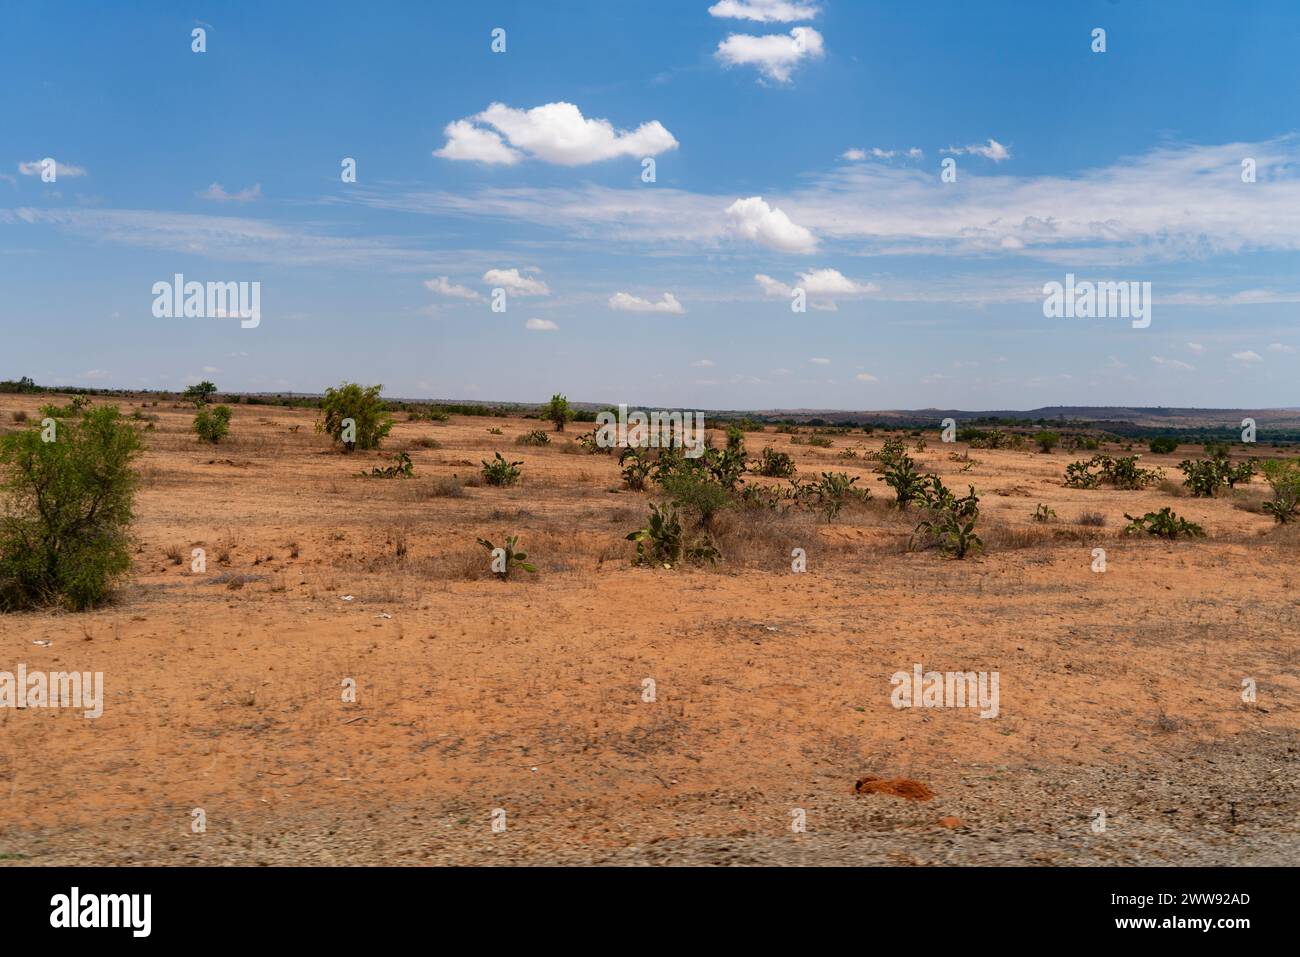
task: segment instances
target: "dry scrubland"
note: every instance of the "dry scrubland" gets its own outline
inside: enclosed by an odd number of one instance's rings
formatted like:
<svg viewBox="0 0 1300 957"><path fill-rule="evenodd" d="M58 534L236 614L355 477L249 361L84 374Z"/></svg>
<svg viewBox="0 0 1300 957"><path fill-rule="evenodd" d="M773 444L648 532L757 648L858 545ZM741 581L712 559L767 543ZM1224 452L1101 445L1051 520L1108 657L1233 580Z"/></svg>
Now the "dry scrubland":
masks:
<svg viewBox="0 0 1300 957"><path fill-rule="evenodd" d="M536 420L453 417L449 424L398 421L382 453L335 454L307 411L236 405L230 439L201 447L189 430L193 409L160 402L141 467L134 571L111 605L90 613L39 612L0 616L0 669L104 671L106 712L93 722L70 710L0 711L0 859L21 864L70 863L1296 863L1300 856L1297 534L1260 513L1261 479L1222 499L1175 498L1170 487L1128 492L1063 488L1064 465L1093 453L973 450L965 474L933 433L916 462L957 490L977 486L986 551L962 561L905 549L914 514L899 516L868 461L838 459L841 448L879 449L882 435L836 435L831 450L792 444L789 434L747 434L751 457L767 445L794 455L801 475L843 469L874 493L829 524L805 512L754 517L728 511L718 519L722 564L669 570L633 567L628 532L644 524L648 495L621 490L616 457L584 454L562 437L542 449L513 444ZM927 670L1000 671L1000 717L983 721L972 710L892 709L889 676L919 661ZM1206 527L1207 539L1167 542L1122 537L1123 517L1167 506ZM517 534L539 573L495 581L476 539ZM479 462L497 450L524 463L521 485L503 489L478 484ZM866 775L923 782L931 800L853 792ZM410 452L416 477L388 480L359 477L397 449ZM21 408L34 416L45 397L0 396L3 429ZM1176 480L1182 451L1142 459ZM1258 705L1241 702L1242 678L1258 681ZM207 550L207 574L189 572L193 547ZM793 547L807 549L808 572L790 573ZM808 833L791 833L791 808L806 809ZM1108 572L1090 571L1092 548L1108 550ZM207 833L190 833L191 808L205 809ZM339 700L345 677L358 682L357 704ZM508 830L492 834L491 809L506 809ZM1089 830L1094 808L1106 809L1107 832ZM1038 502L1055 509L1056 522L1033 522ZM657 682L657 702L640 700L645 677ZM1106 517L1101 527L1076 522L1093 511Z"/></svg>

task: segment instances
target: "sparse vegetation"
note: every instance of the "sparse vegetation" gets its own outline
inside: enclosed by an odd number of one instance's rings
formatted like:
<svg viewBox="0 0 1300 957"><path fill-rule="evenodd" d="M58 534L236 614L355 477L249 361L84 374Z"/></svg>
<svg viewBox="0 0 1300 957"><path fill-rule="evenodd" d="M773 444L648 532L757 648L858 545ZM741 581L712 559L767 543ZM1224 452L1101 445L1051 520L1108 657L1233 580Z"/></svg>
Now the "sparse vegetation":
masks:
<svg viewBox="0 0 1300 957"><path fill-rule="evenodd" d="M507 487L516 484L520 477L522 471L517 467L523 464L522 460L513 462L506 461L500 452L495 452L493 461L483 460L482 465L482 477L490 485L500 487Z"/></svg>
<svg viewBox="0 0 1300 957"><path fill-rule="evenodd" d="M399 451L391 457L393 464L382 468L378 467L372 468L370 473L371 477L390 478L409 478L414 476L413 464L409 454L403 451Z"/></svg>
<svg viewBox="0 0 1300 957"><path fill-rule="evenodd" d="M928 547L936 546L956 559L964 559L973 549L983 548L983 541L974 529L979 516L979 499L973 486L969 486L969 495L959 498L941 482L938 476L930 475L921 497L930 515L915 526L909 547L914 547L918 537Z"/></svg>
<svg viewBox="0 0 1300 957"><path fill-rule="evenodd" d="M779 478L791 478L795 473L795 466L794 459L789 454L776 451L769 447L764 447L756 464L753 468L758 475Z"/></svg>
<svg viewBox="0 0 1300 957"><path fill-rule="evenodd" d="M656 565L671 569L683 561L716 563L720 555L708 534L688 540L674 505L666 505L661 509L652 502L650 506L650 515L645 526L626 535L627 540L636 542L636 563L643 565Z"/></svg>
<svg viewBox="0 0 1300 957"><path fill-rule="evenodd" d="M1263 502L1263 508L1278 524L1287 524L1300 517L1300 460L1274 459L1261 463L1261 470L1273 493L1272 501Z"/></svg>
<svg viewBox="0 0 1300 957"><path fill-rule="evenodd" d="M1116 458L1101 453L1088 460L1075 462L1066 466L1065 485L1072 488L1093 489L1098 488L1104 480L1117 489L1128 490L1138 490L1160 482L1164 476L1163 470L1142 469L1138 464L1140 455Z"/></svg>
<svg viewBox="0 0 1300 957"><path fill-rule="evenodd" d="M878 480L884 482L894 490L896 497L897 508L904 509L912 502L919 498L925 483L923 476L916 471L914 460L904 453L886 466L883 477Z"/></svg>
<svg viewBox="0 0 1300 957"><path fill-rule="evenodd" d="M216 444L229 433L229 424L233 410L223 404L213 407L201 406L195 416L192 426L200 441Z"/></svg>
<svg viewBox="0 0 1300 957"><path fill-rule="evenodd" d="M638 491L643 491L652 469L646 450L638 448L628 447L620 453L619 462L622 467L621 473L624 484L629 490Z"/></svg>
<svg viewBox="0 0 1300 957"><path fill-rule="evenodd" d="M1033 435L1033 440L1038 446L1040 452L1050 454L1059 443L1061 438L1059 432L1044 430L1038 432Z"/></svg>
<svg viewBox="0 0 1300 957"><path fill-rule="evenodd" d="M1234 466L1227 455L1225 446L1222 455L1216 454L1209 458L1198 460L1185 460L1178 466L1185 476L1184 485L1194 497L1212 497L1222 488L1235 488L1236 484L1249 482L1255 472L1253 463L1246 461Z"/></svg>
<svg viewBox="0 0 1300 957"><path fill-rule="evenodd" d="M1146 534L1173 540L1182 535L1189 537L1204 537L1205 533L1201 526L1190 522L1174 513L1170 507L1165 507L1156 512L1149 512L1139 518L1125 513L1125 517L1131 522L1125 529L1125 534Z"/></svg>
<svg viewBox="0 0 1300 957"><path fill-rule="evenodd" d="M107 406L56 417L56 439L43 442L42 429L32 428L0 437L0 489L5 503L0 519L0 611L12 611L59 602L76 611L102 604L116 580L130 569L131 556L129 533L137 479L131 467L143 448L138 431L114 406Z"/></svg>
<svg viewBox="0 0 1300 957"><path fill-rule="evenodd" d="M518 436L515 441L517 445L538 447L550 445L551 441L549 435L545 432L541 430L535 430Z"/></svg>
<svg viewBox="0 0 1300 957"><path fill-rule="evenodd" d="M516 550L518 536L507 536L501 549L485 538L478 538L476 542L491 553L490 567L493 574L502 581L508 580L512 570L518 568L535 575L537 570L535 565L527 561L527 553Z"/></svg>
<svg viewBox="0 0 1300 957"><path fill-rule="evenodd" d="M316 425L316 430L328 435L348 453L356 449L369 450L378 449L394 425L394 420L380 396L382 385L363 387L357 384L344 382L337 388L329 388L321 402L321 418Z"/></svg>
<svg viewBox="0 0 1300 957"><path fill-rule="evenodd" d="M553 424L555 431L560 432L564 431L566 423L574 419L575 413L570 407L566 397L556 393L546 405L542 407L541 412L542 417Z"/></svg>
<svg viewBox="0 0 1300 957"><path fill-rule="evenodd" d="M196 407L201 408L209 402L217 390L216 385L209 381L205 381L189 386L183 393L184 398L194 403Z"/></svg>

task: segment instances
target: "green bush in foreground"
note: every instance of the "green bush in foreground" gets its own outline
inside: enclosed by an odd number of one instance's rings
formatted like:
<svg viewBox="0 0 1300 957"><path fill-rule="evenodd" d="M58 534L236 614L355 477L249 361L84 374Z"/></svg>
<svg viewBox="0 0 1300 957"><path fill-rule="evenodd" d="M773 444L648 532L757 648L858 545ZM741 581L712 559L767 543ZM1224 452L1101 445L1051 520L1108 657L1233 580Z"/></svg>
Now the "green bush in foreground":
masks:
<svg viewBox="0 0 1300 957"><path fill-rule="evenodd" d="M322 419L316 424L316 430L327 434L348 452L358 449L367 450L377 449L394 425L394 420L380 396L382 385L363 387L357 384L344 382L337 388L329 388L321 402Z"/></svg>
<svg viewBox="0 0 1300 957"><path fill-rule="evenodd" d="M514 486L520 477L522 471L517 467L523 464L522 460L511 462L504 459L500 452L495 452L493 461L482 460L482 474L484 479L489 485L501 487Z"/></svg>
<svg viewBox="0 0 1300 957"><path fill-rule="evenodd" d="M84 610L105 601L115 580L130 569L129 529L137 480L131 464L143 448L138 432L116 407L109 406L55 419L52 441L44 441L51 431L36 427L0 438L0 488L4 501L0 522L0 611L16 611L44 604L61 603L74 610Z"/></svg>
<svg viewBox="0 0 1300 957"><path fill-rule="evenodd" d="M194 419L192 427L201 441L216 444L229 433L229 424L232 413L229 407L222 405L213 407L201 406Z"/></svg>
<svg viewBox="0 0 1300 957"><path fill-rule="evenodd" d="M1174 540L1180 535L1191 537L1204 537L1205 533L1200 525L1189 522L1172 511L1170 507L1164 507L1158 512L1149 512L1139 518L1125 513L1125 517L1131 521L1125 530L1126 534L1145 534Z"/></svg>
<svg viewBox="0 0 1300 957"><path fill-rule="evenodd" d="M1260 467L1273 492L1273 500L1263 504L1264 510L1273 517L1276 522L1283 524L1293 521L1300 516L1300 460L1278 460L1265 460Z"/></svg>

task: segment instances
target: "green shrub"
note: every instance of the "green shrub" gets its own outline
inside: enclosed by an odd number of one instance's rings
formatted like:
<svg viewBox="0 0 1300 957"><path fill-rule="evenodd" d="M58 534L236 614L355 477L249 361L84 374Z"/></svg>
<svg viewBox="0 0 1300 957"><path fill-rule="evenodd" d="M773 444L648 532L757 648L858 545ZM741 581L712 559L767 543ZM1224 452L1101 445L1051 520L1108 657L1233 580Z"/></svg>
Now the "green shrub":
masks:
<svg viewBox="0 0 1300 957"><path fill-rule="evenodd" d="M666 568L673 568L684 560L692 562L707 561L714 564L719 557L719 552L708 535L689 543L684 533L676 509L668 504L662 510L652 503L650 507L650 515L646 526L626 535L627 540L636 542L637 564L646 565L659 565Z"/></svg>
<svg viewBox="0 0 1300 957"><path fill-rule="evenodd" d="M1205 533L1200 525L1189 522L1173 513L1170 507L1164 507L1158 512L1149 512L1139 518L1125 513L1125 517L1131 521L1125 530L1125 534L1147 534L1174 540L1180 535L1191 537L1204 537Z"/></svg>
<svg viewBox="0 0 1300 957"><path fill-rule="evenodd" d="M707 449L700 460L710 475L727 491L734 493L743 481L742 477L747 468L743 448L736 449L730 448L723 450Z"/></svg>
<svg viewBox="0 0 1300 957"><path fill-rule="evenodd" d="M1253 463L1247 461L1235 466L1231 463L1226 454L1202 460L1185 460L1178 465L1185 475L1184 484L1191 492L1194 497L1213 497L1220 488L1226 486L1233 489L1239 482L1249 482L1255 471Z"/></svg>
<svg viewBox="0 0 1300 957"><path fill-rule="evenodd" d="M211 381L204 381L188 387L183 394L183 398L193 402L195 406L201 408L206 405L218 389Z"/></svg>
<svg viewBox="0 0 1300 957"><path fill-rule="evenodd" d="M877 472L885 472L907 456L905 444L899 439L889 438L883 442L881 449L876 452L872 453L870 457L875 459L878 464L873 470Z"/></svg>
<svg viewBox="0 0 1300 957"><path fill-rule="evenodd" d="M0 490L4 496L4 509L0 519L0 611L12 611L58 601L77 611L99 605L108 595L115 580L129 570L131 558L129 534L137 478L131 466L143 447L138 433L115 407L103 407L56 419L54 441L44 442L41 430L34 428L0 437Z"/></svg>
<svg viewBox="0 0 1300 957"><path fill-rule="evenodd" d="M938 476L928 475L929 482L923 488L920 496L929 513L929 517L917 523L908 547L914 547L918 535L928 547L937 546L957 559L962 559L973 549L983 547L983 541L974 530L979 514L979 499L973 486L969 486L968 495L960 498L944 486Z"/></svg>
<svg viewBox="0 0 1300 957"><path fill-rule="evenodd" d="M504 459L500 452L494 452L495 458L491 462L484 460L482 464L482 474L485 481L490 485L501 487L513 486L519 479L521 472L518 466L522 465L523 461L509 462Z"/></svg>
<svg viewBox="0 0 1300 957"><path fill-rule="evenodd" d="M983 546L982 538L974 531L975 520L971 519L963 524L961 519L952 511L942 511L931 518L921 521L914 530L914 536L923 533L928 540L936 544L946 553L958 559L963 559L972 550Z"/></svg>
<svg viewBox="0 0 1300 957"><path fill-rule="evenodd" d="M192 425L193 430L197 435L200 441L216 444L229 433L229 424L232 413L230 408L223 405L212 407L200 406Z"/></svg>
<svg viewBox="0 0 1300 957"><path fill-rule="evenodd" d="M570 407L566 397L556 393L547 404L541 408L540 413L543 418L553 423L556 432L564 432L565 424L574 418L575 413Z"/></svg>
<svg viewBox="0 0 1300 957"><path fill-rule="evenodd" d="M652 468L645 451L641 448L627 447L620 452L619 462L622 467L622 479L627 488L634 491L643 491Z"/></svg>
<svg viewBox="0 0 1300 957"><path fill-rule="evenodd" d="M1024 444L1024 435L1008 433L1000 429L984 430L973 428L963 428L958 431L957 437L959 441L967 442L973 448L995 449L1022 448Z"/></svg>
<svg viewBox="0 0 1300 957"><path fill-rule="evenodd" d="M370 475L374 477L389 478L408 478L414 476L413 464L409 454L403 451L398 451L392 458L393 464L383 468L376 467L372 469Z"/></svg>
<svg viewBox="0 0 1300 957"><path fill-rule="evenodd" d="M1151 470L1139 468L1139 455L1117 458L1100 454L1087 461L1079 461L1067 465L1065 475L1065 486L1075 488L1099 488L1103 480L1110 482L1116 489L1137 490L1148 487L1162 480L1164 476L1163 470Z"/></svg>
<svg viewBox="0 0 1300 957"><path fill-rule="evenodd" d="M1273 500L1263 504L1263 508L1279 523L1288 523L1300 516L1300 460L1287 460L1278 459L1264 461L1261 465L1261 470L1273 493Z"/></svg>
<svg viewBox="0 0 1300 957"><path fill-rule="evenodd" d="M545 446L550 444L550 439L547 433L541 430L535 430L519 436L515 440L517 445L526 446Z"/></svg>
<svg viewBox="0 0 1300 957"><path fill-rule="evenodd" d="M337 388L329 388L321 402L322 419L316 423L316 430L329 435L334 441L343 445L345 451L377 449L394 425L394 420L380 396L382 385L363 387L357 384L344 382ZM350 442L346 420L351 420L353 431Z"/></svg>
<svg viewBox="0 0 1300 957"><path fill-rule="evenodd" d="M1158 437L1149 441L1149 450L1155 454L1169 454L1177 450L1179 444L1177 440L1171 437Z"/></svg>
<svg viewBox="0 0 1300 957"><path fill-rule="evenodd" d="M812 484L811 494L827 522L832 522L848 499L853 498L864 501L870 497L870 489L853 489L854 484L858 481L858 476L851 477L842 472L823 472L818 482Z"/></svg>
<svg viewBox="0 0 1300 957"><path fill-rule="evenodd" d="M1043 430L1038 432L1033 435L1033 440L1038 446L1040 451L1044 453L1051 453L1056 446L1061 441L1059 432Z"/></svg>
<svg viewBox="0 0 1300 957"><path fill-rule="evenodd" d="M913 460L906 453L887 467L883 477L879 479L894 489L896 496L896 505L900 508L906 508L908 504L920 497L925 482L923 478L915 469Z"/></svg>
<svg viewBox="0 0 1300 957"><path fill-rule="evenodd" d="M795 473L795 466L794 459L789 454L775 451L769 447L764 447L758 461L752 468L761 476L781 478L791 478Z"/></svg>
<svg viewBox="0 0 1300 957"><path fill-rule="evenodd" d="M730 492L706 472L696 469L685 469L667 474L658 480L664 492L673 503L694 513L701 528L710 529L714 515L731 504L733 500Z"/></svg>
<svg viewBox="0 0 1300 957"><path fill-rule="evenodd" d="M493 574L503 581L508 579L511 571L515 568L520 568L530 573L535 574L537 570L535 565L526 561L527 553L514 550L518 540L518 536L510 536L505 539L505 543L498 554L498 549L491 541L478 537L477 542L492 554L492 562L491 569Z"/></svg>
<svg viewBox="0 0 1300 957"><path fill-rule="evenodd" d="M613 446L603 446L598 442L596 430L591 430L578 436L577 441L580 447L588 454L612 454Z"/></svg>

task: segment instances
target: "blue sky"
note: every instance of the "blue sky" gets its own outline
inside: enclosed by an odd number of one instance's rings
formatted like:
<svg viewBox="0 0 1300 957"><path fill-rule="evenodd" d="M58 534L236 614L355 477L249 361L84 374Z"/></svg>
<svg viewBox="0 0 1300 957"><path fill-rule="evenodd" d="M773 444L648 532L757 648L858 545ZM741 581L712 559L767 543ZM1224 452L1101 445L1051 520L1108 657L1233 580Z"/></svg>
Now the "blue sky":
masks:
<svg viewBox="0 0 1300 957"><path fill-rule="evenodd" d="M234 391L318 391L343 379L384 383L387 395L537 402L560 390L574 400L707 408L1028 408L1050 404L1293 407L1300 356L1300 7L1293 3L880 3L843 0L661 0L648 4L571 2L309 4L41 3L10 6L0 38L0 376L109 387L178 388L203 377ZM1072 273L1082 280L1151 282L1152 324L1044 318L1042 286ZM261 321L154 318L151 287L178 272L188 280L261 282ZM43 183L38 161L55 158L58 180ZM811 308L791 312L792 289L804 289ZM356 159L357 182L340 180L343 158ZM506 311L491 311L492 288L506 289ZM191 51L193 29L205 29L207 52ZM957 182L940 180L944 159L956 161ZM1256 161L1256 182L1241 182L1244 158ZM505 29L505 53L491 51L493 29ZM1091 51L1096 27L1106 29L1106 52ZM642 182L644 158L655 159L655 182Z"/></svg>

